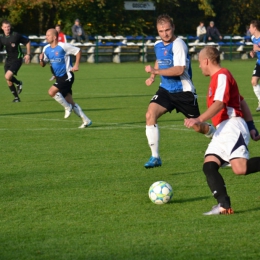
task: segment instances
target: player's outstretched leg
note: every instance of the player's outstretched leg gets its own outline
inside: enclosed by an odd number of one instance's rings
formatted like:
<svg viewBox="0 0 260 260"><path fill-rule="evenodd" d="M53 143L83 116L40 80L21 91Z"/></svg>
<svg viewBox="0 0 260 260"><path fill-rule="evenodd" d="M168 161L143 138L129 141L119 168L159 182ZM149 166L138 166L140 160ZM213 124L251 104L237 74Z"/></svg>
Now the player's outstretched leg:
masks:
<svg viewBox="0 0 260 260"><path fill-rule="evenodd" d="M10 81L16 85L16 88L18 95L22 92L23 85L22 81L21 81L17 79L15 79L17 78L13 75Z"/></svg>
<svg viewBox="0 0 260 260"><path fill-rule="evenodd" d="M208 212L202 214L206 215L216 215L223 214L227 215L232 214L234 213L231 207L231 204L230 197L228 196L224 180L218 170L219 170L219 166L216 162L212 161L208 161L210 162L205 162L203 166L203 171L206 177L207 182L210 189L214 197L217 201L218 205L212 207L212 209Z"/></svg>
<svg viewBox="0 0 260 260"><path fill-rule="evenodd" d="M73 110L75 114L82 118L83 123L80 127L79 125L79 128L86 128L90 126L91 124L92 126L92 121L86 116L79 105L75 103L74 107L73 105Z"/></svg>
<svg viewBox="0 0 260 260"><path fill-rule="evenodd" d="M66 100L60 92L57 92L53 98L65 108L65 113L64 118L68 118L70 115L72 111L72 105L66 101Z"/></svg>
<svg viewBox="0 0 260 260"><path fill-rule="evenodd" d="M14 97L14 98L13 102L18 103L16 102L20 102L20 99L17 92L15 87L13 83L11 87L10 85L9 88Z"/></svg>
<svg viewBox="0 0 260 260"><path fill-rule="evenodd" d="M148 142L148 144L151 150L152 154L152 155L149 160L149 161L144 164L144 167L148 169L151 168L157 167L162 165L162 162L159 155L159 128L157 124L153 125L146 125L146 134Z"/></svg>
<svg viewBox="0 0 260 260"><path fill-rule="evenodd" d="M258 84L254 86L253 85L253 89L256 96L258 100L258 105L256 109L256 112L260 112L260 85Z"/></svg>
<svg viewBox="0 0 260 260"><path fill-rule="evenodd" d="M22 81L19 81L19 85L18 83L16 87L17 89L17 93L20 94L21 94L23 88L23 84Z"/></svg>

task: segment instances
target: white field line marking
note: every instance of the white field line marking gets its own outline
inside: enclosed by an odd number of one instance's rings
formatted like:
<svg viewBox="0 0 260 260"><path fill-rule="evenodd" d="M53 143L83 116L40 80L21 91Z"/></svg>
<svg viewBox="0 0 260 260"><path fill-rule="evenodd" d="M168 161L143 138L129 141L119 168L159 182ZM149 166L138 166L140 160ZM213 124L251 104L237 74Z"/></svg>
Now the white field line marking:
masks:
<svg viewBox="0 0 260 260"><path fill-rule="evenodd" d="M88 127L88 131L93 130L100 130L131 129L141 128L145 129L145 122L142 124L117 123L103 123L92 121L93 122L92 126ZM54 127L46 128L47 127L39 128L0 128L0 131L32 131L61 130L81 130L82 132L82 129L78 129L78 127L72 126L74 127L70 127L52 128ZM168 129L180 131L189 131L193 129L190 129L186 128L183 124L179 124L175 125L174 124L170 124L166 126L161 126L159 121L158 123L160 129ZM21 120L40 120L35 118L16 116L0 116L0 120L7 117ZM39 119L42 121L50 121L61 122L65 122L66 119L51 119L46 118L42 119ZM68 121L67 122L68 123L74 123L78 122L79 126L83 122L72 120ZM260 120L255 120L254 123L260 122Z"/></svg>
<svg viewBox="0 0 260 260"><path fill-rule="evenodd" d="M145 122L142 124L117 123L103 123L92 121L93 122L92 126L88 127L88 131L91 130L100 130L119 129L132 129L141 128L145 129ZM54 128L52 127L48 128L44 127L42 128L10 128L0 128L0 131L24 131L24 130L28 131L32 131L61 130L83 130L76 127L69 127ZM185 131L190 129L185 128L183 124L177 125L172 125L172 124L165 126L160 126L160 123L158 128L163 129L168 129ZM35 118L15 116L0 116L1 121L1 117L4 118L6 117L11 118L22 120L40 120ZM50 121L61 122L65 122L66 119L50 119L44 118L46 119L40 119L42 121ZM79 126L81 124L80 120L77 121L73 120L69 120L71 121L67 121L67 123L74 123L78 122Z"/></svg>

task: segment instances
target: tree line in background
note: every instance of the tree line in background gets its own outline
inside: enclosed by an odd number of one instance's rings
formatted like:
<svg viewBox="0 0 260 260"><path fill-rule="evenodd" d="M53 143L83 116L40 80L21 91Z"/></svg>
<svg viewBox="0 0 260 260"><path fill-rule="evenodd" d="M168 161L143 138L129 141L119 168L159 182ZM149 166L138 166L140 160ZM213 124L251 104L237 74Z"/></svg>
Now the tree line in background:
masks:
<svg viewBox="0 0 260 260"><path fill-rule="evenodd" d="M139 35L157 35L156 26L156 17L160 14L167 13L172 17L176 26L176 35L196 35L196 28L200 21L204 21L206 27L212 19L222 35L243 35L251 20L260 19L260 5L259 0L230 0L226 1L220 0L156 0L151 1L156 7L156 11L132 11L124 9L124 0L0 0L0 14L1 20L8 19L16 31L29 35L44 35L47 29L52 28L57 24L61 24L64 34L71 35L71 28L76 18L80 19L81 23L88 35L130 35L134 36Z"/></svg>

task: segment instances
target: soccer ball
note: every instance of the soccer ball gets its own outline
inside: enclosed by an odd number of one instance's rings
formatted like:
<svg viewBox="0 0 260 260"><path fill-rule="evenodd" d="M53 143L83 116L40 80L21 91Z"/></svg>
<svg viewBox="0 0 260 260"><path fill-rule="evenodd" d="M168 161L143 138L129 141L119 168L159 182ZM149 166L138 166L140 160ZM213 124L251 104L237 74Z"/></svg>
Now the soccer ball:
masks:
<svg viewBox="0 0 260 260"><path fill-rule="evenodd" d="M169 202L173 196L173 192L172 188L170 184L164 181L157 181L150 186L148 193L150 199L153 203L158 204L164 204Z"/></svg>

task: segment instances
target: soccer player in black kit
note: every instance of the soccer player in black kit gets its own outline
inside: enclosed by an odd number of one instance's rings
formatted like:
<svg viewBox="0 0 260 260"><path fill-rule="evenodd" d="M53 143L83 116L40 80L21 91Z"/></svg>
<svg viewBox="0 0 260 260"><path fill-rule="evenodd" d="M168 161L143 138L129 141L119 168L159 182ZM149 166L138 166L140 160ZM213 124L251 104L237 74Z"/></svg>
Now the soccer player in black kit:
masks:
<svg viewBox="0 0 260 260"><path fill-rule="evenodd" d="M2 29L4 34L0 35L0 51L5 47L7 55L4 67L5 73L5 78L10 89L15 98L14 98L13 102L20 102L20 99L18 95L22 92L22 81L16 79L14 75L18 75L17 74L24 60L27 65L30 61L30 39L18 33L11 30L11 25L9 21L5 20L2 23ZM26 46L27 53L24 55L21 48L20 43Z"/></svg>

